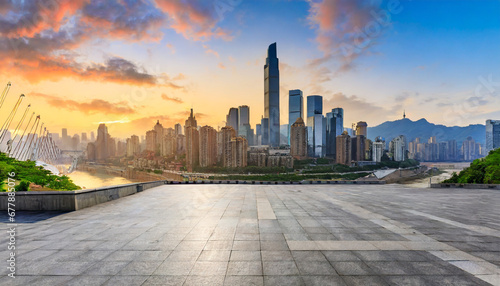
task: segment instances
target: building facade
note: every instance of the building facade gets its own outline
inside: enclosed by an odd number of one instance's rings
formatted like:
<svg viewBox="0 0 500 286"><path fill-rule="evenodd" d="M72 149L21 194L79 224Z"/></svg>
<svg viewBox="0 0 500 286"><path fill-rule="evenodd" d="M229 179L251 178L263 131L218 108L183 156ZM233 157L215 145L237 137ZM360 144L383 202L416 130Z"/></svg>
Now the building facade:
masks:
<svg viewBox="0 0 500 286"><path fill-rule="evenodd" d="M273 147L279 147L280 131L280 87L279 64L279 60L277 56L277 48L275 42L268 47L266 62L264 66L264 118L268 118L268 125L269 145Z"/></svg>
<svg viewBox="0 0 500 286"><path fill-rule="evenodd" d="M297 89L295 90L290 90L289 93L289 112L288 121L289 131L288 144L291 145L291 126L296 122L298 118L305 118L304 116L303 103L303 94L301 90Z"/></svg>
<svg viewBox="0 0 500 286"><path fill-rule="evenodd" d="M494 149L500 148L500 120L487 120L486 123L486 154L487 154L492 150L496 150Z"/></svg>
<svg viewBox="0 0 500 286"><path fill-rule="evenodd" d="M304 123L303 119L300 117L291 125L290 148L290 155L298 159L303 159L307 157L307 128Z"/></svg>

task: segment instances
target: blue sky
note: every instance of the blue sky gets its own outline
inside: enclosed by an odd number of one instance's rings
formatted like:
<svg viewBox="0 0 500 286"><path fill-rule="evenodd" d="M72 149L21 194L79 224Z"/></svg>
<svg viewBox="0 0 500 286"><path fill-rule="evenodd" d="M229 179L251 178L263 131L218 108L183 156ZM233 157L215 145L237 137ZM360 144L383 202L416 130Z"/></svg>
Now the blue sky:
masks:
<svg viewBox="0 0 500 286"><path fill-rule="evenodd" d="M25 92L52 126L81 130L93 130L99 122L123 122L110 125L110 131L123 137L149 129L159 118L167 127L183 120L189 108L194 107L200 124L221 126L230 107L250 105L252 126L258 123L263 112L263 67L267 45L277 41L281 75L281 122L287 123L288 89L302 89L305 95L319 94L324 97L325 113L335 107L344 107L347 127L353 122L365 121L371 126L400 118L404 109L413 121L425 117L431 122L449 125L483 124L486 119L500 119L500 1L423 1L331 0L297 1L275 0L242 1L234 0L180 1L167 0L119 1L79 1L66 1L49 11L40 6L13 1L0 5L0 22L9 24L0 29L0 55L11 62L0 68L0 78L13 81L13 92ZM26 24L18 19L19 15L36 15L41 15L44 21ZM20 53L8 46L21 39L25 40L27 53ZM63 123L54 115L55 110L69 119ZM356 43L358 50L354 53L346 53L346 49ZM377 15L390 15L390 21L377 20ZM361 36L360 31L375 31L369 36ZM56 99L70 98L64 105Z"/></svg>

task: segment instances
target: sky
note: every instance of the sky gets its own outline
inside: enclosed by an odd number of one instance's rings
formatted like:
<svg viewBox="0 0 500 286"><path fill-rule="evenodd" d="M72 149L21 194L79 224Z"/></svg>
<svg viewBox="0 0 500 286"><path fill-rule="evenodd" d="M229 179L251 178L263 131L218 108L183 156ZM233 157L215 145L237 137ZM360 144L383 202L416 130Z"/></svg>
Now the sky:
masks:
<svg viewBox="0 0 500 286"><path fill-rule="evenodd" d="M371 126L402 118L403 111L412 120L424 118L433 123L455 126L484 123L486 119L500 119L500 1L348 0L131 0L54 0L24 1L0 0L0 91L9 80L13 84L0 114L2 124L21 93L25 94L18 117L29 103L51 132L61 133L61 128L68 128L69 134L96 131L99 123L105 122L112 136L121 138L144 134L159 120L165 128L184 122L193 107L199 125L223 126L228 108L249 105L252 126L259 123L264 110L264 78L263 69L268 45L276 41L280 63L280 104L282 125L288 123L288 90L301 89L305 95L323 95L325 113L336 107L344 107L346 128L354 122L365 121Z"/></svg>

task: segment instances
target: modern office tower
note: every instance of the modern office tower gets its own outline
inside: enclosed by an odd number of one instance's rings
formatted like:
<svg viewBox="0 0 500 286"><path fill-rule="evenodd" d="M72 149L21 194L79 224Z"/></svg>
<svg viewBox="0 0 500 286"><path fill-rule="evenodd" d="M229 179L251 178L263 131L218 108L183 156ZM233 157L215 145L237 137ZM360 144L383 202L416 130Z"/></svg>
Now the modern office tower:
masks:
<svg viewBox="0 0 500 286"><path fill-rule="evenodd" d="M486 144L485 148L486 150L485 155L486 155L492 150L496 150L494 149L500 148L500 120L487 120L486 123Z"/></svg>
<svg viewBox="0 0 500 286"><path fill-rule="evenodd" d="M284 124L280 125L280 145L289 145L288 138L289 140L289 125L287 124Z"/></svg>
<svg viewBox="0 0 500 286"><path fill-rule="evenodd" d="M146 132L146 150L150 152L155 152L157 144L156 139L157 141L157 138L156 131L152 130Z"/></svg>
<svg viewBox="0 0 500 286"><path fill-rule="evenodd" d="M299 118L305 118L304 116L303 105L303 94L301 90L297 89L295 90L289 90L289 111L288 122L289 130L288 134L291 135L291 130L290 132L291 127L296 121ZM291 144L290 137L289 135L288 140L288 144Z"/></svg>
<svg viewBox="0 0 500 286"><path fill-rule="evenodd" d="M310 117L317 114L323 114L323 100L322 96L318 95L311 95L307 97L307 117Z"/></svg>
<svg viewBox="0 0 500 286"><path fill-rule="evenodd" d="M224 167L228 167L231 166L232 162L232 154L233 156L231 149L231 139L235 137L236 137L236 133L234 129L230 126L227 126L220 129L219 141L222 145L221 151L222 155L221 157L222 163Z"/></svg>
<svg viewBox="0 0 500 286"><path fill-rule="evenodd" d="M158 120L153 129L156 133L156 143L155 148L154 150L156 154L161 155L163 147L164 128L163 127L159 122L159 120Z"/></svg>
<svg viewBox="0 0 500 286"><path fill-rule="evenodd" d="M199 143L200 148L199 153L199 163L201 167L206 167L215 165L217 162L217 131L213 127L209 126L204 126L200 128L199 135L200 133L199 139L200 145Z"/></svg>
<svg viewBox="0 0 500 286"><path fill-rule="evenodd" d="M342 134L336 137L336 162L337 164L341 164L349 166L351 165L351 160L352 156L351 151L351 138L345 130Z"/></svg>
<svg viewBox="0 0 500 286"><path fill-rule="evenodd" d="M381 159L383 155L385 147L385 140L381 137L380 136L376 138L372 145L372 161L377 162L381 162Z"/></svg>
<svg viewBox="0 0 500 286"><path fill-rule="evenodd" d="M255 139L254 137L255 143L255 145L259 146L262 145L262 133L261 124L256 124L255 135Z"/></svg>
<svg viewBox="0 0 500 286"><path fill-rule="evenodd" d="M279 147L280 129L280 94L279 71L279 61L277 57L277 52L276 43L274 43L269 46L267 54L266 63L264 67L264 117L269 120L268 124L269 144L272 147Z"/></svg>
<svg viewBox="0 0 500 286"><path fill-rule="evenodd" d="M185 126L186 148L186 166L188 171L192 173L193 169L199 165L199 133L196 127L192 126Z"/></svg>
<svg viewBox="0 0 500 286"><path fill-rule="evenodd" d="M261 121L261 145L270 145L269 132L269 119L267 118L262 118Z"/></svg>
<svg viewBox="0 0 500 286"><path fill-rule="evenodd" d="M291 132L290 139L290 155L298 159L303 159L307 157L307 129L302 118L300 117L292 124L290 132Z"/></svg>
<svg viewBox="0 0 500 286"><path fill-rule="evenodd" d="M71 137L68 136L68 132L66 128L63 128L62 131L62 137L61 141L62 145L62 148L66 149L71 147Z"/></svg>
<svg viewBox="0 0 500 286"><path fill-rule="evenodd" d="M87 133L83 132L85 133L81 133L81 141L83 142L87 142L88 141L87 137Z"/></svg>
<svg viewBox="0 0 500 286"><path fill-rule="evenodd" d="M325 145L326 151L326 157L335 158L336 133L336 128L335 119L332 112L328 112L330 113L326 113L326 147Z"/></svg>
<svg viewBox="0 0 500 286"><path fill-rule="evenodd" d="M180 155L185 154L186 150L186 136L183 134L179 134L176 136L177 154L178 155Z"/></svg>
<svg viewBox="0 0 500 286"><path fill-rule="evenodd" d="M406 138L404 135L400 135L396 137L390 142L390 145L389 149L393 156L393 160L396 161L403 161L407 159L406 154Z"/></svg>
<svg viewBox="0 0 500 286"><path fill-rule="evenodd" d="M139 137L135 135L133 135L128 139L127 140L127 157L132 157L139 154L141 151L140 146Z"/></svg>
<svg viewBox="0 0 500 286"><path fill-rule="evenodd" d="M67 137L68 137L68 135L67 128L63 128L62 131L62 137L63 139Z"/></svg>
<svg viewBox="0 0 500 286"><path fill-rule="evenodd" d="M93 131L90 133L90 140L91 142L95 142L95 135Z"/></svg>
<svg viewBox="0 0 500 286"><path fill-rule="evenodd" d="M182 125L180 123L176 123L174 129L175 127L175 134L177 135L181 135L183 134Z"/></svg>
<svg viewBox="0 0 500 286"><path fill-rule="evenodd" d="M239 119L239 113L238 108L230 108L230 109L226 117L226 126L231 126L235 131L238 135Z"/></svg>
<svg viewBox="0 0 500 286"><path fill-rule="evenodd" d="M344 116L344 112L342 108L336 108L332 109L333 118L335 119L336 131L336 136L338 136L342 134L344 130L344 122L343 120Z"/></svg>
<svg viewBox="0 0 500 286"><path fill-rule="evenodd" d="M245 125L250 125L250 111L248 106L244 105L238 107L238 129Z"/></svg>
<svg viewBox="0 0 500 286"><path fill-rule="evenodd" d="M362 121L361 121L357 123L356 128L356 135L363 135L366 139L367 135L367 123Z"/></svg>
<svg viewBox="0 0 500 286"><path fill-rule="evenodd" d="M236 137L232 138L229 145L231 156L231 160L229 167L235 168L240 167L246 167L247 165L247 156L248 144L246 139L242 137Z"/></svg>
<svg viewBox="0 0 500 286"><path fill-rule="evenodd" d="M312 95L307 97L307 118L308 140L308 153L310 157L324 157L326 154L326 127L327 121L322 114L323 112L323 107L322 96L316 95Z"/></svg>
<svg viewBox="0 0 500 286"><path fill-rule="evenodd" d="M108 142L109 136L107 128L105 124L100 124L98 128L97 134L97 138L95 144L95 157L97 161L106 160L108 157Z"/></svg>

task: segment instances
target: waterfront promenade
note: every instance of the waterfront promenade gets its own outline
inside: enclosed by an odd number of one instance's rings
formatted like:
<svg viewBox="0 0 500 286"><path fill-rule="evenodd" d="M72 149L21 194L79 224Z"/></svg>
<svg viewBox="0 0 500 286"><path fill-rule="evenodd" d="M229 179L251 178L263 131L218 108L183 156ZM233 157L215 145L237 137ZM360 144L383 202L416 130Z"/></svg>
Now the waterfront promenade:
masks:
<svg viewBox="0 0 500 286"><path fill-rule="evenodd" d="M113 201L69 213L33 213L19 212L16 236L16 279L7 277L7 235L0 237L1 273L0 285L305 285L500 285L500 190L426 189L408 188L401 185L165 185ZM4 223L7 217L2 214Z"/></svg>

